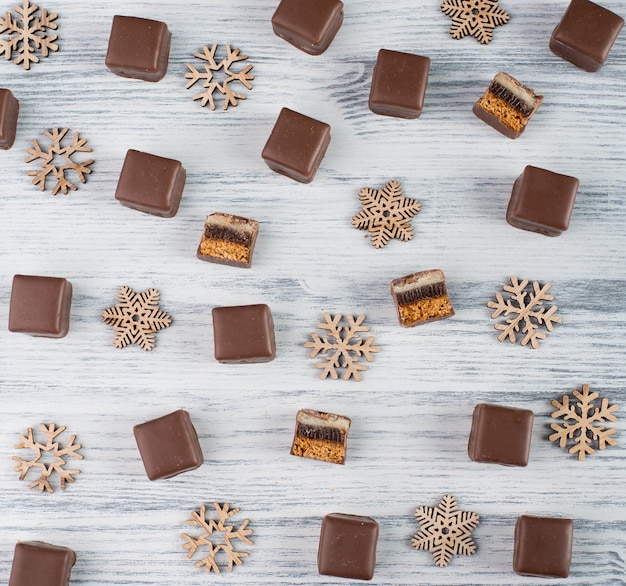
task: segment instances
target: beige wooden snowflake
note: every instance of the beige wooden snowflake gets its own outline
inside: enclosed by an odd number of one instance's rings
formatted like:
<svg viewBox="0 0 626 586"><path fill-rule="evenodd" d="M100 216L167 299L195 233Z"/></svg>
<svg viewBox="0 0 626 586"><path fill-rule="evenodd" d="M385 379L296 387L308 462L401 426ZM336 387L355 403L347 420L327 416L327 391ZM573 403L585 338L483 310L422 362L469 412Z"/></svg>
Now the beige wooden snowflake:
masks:
<svg viewBox="0 0 626 586"><path fill-rule="evenodd" d="M204 567L206 572L222 573L216 560L216 556L220 551L224 553L228 561L228 571L232 572L234 564L239 566L243 563L242 559L249 556L248 552L235 551L233 541L238 540L249 545L254 543L247 537L254 532L247 528L249 520L245 519L235 531L233 525L225 525L228 519L239 512L239 508L229 509L230 505L226 502L222 507L218 502L214 502L214 507L218 517L217 521L206 518L206 505L201 505L199 512L193 511L190 519L184 522L188 525L199 527L205 531L195 538L183 532L182 536L186 541L182 548L188 550L187 558L191 559L198 550L204 551L200 548L206 548L206 556L195 562L195 566L199 568Z"/></svg>
<svg viewBox="0 0 626 586"><path fill-rule="evenodd" d="M444 495L436 507L419 506L416 510L415 515L420 525L420 531L412 537L411 545L419 550L427 550L432 553L435 564L440 567L446 567L451 560L453 555L472 555L477 550L472 538L472 531L479 523L479 514L459 510L454 496Z"/></svg>
<svg viewBox="0 0 626 586"><path fill-rule="evenodd" d="M575 404L571 404L569 395L563 395L562 402L554 400L550 403L557 409L551 414L552 418L563 419L564 423L560 424L554 423L550 426L555 433L549 436L549 441L558 441L561 448L566 448L569 439L574 441L568 453L577 454L579 461L584 461L586 456L594 454L595 450L590 446L597 444L598 450L604 450L606 445L615 446L616 441L613 435L617 432L617 428L608 428L601 424L608 421L614 422L618 420L614 414L618 409L617 405L609 405L608 399L602 398L599 408L595 404L595 400L600 396L598 392L590 393L588 384L582 384L582 393L576 389L571 394L578 400Z"/></svg>
<svg viewBox="0 0 626 586"><path fill-rule="evenodd" d="M26 436L20 436L21 442L15 445L16 449L28 449L34 451L34 456L29 460L25 460L16 456L12 458L19 464L13 469L21 473L19 479L24 480L30 469L41 470L39 478L30 484L29 488L37 487L40 493L45 490L50 493L54 492L50 484L49 478L55 473L59 476L61 489L65 491L66 483L74 483L74 476L80 474L80 470L65 469L66 459L70 457L81 460L83 456L76 451L82 448L80 444L74 444L75 435L71 435L67 443L63 448L57 437L67 429L63 426L57 428L53 422L47 426L41 422L40 426L46 438L45 444L35 441L33 429L29 428ZM49 464L41 460L46 458L45 454L49 454L54 459Z"/></svg>
<svg viewBox="0 0 626 586"><path fill-rule="evenodd" d="M474 36L480 43L485 44L491 42L494 28L507 23L510 17L508 13L501 9L498 4L498 0L446 0L441 4L441 9L444 13L452 18L450 33L454 39L460 39L468 35Z"/></svg>

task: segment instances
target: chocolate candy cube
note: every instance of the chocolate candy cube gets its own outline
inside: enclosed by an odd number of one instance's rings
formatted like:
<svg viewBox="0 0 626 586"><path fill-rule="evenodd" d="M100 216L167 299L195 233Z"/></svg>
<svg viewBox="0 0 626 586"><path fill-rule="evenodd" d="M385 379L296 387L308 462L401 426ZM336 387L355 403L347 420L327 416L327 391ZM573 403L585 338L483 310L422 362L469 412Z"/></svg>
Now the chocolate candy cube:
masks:
<svg viewBox="0 0 626 586"><path fill-rule="evenodd" d="M376 549L379 530L378 523L370 517L336 513L325 515L322 525L318 553L318 570L320 574L344 578L367 580L371 580L374 574L376 559Z"/></svg>
<svg viewBox="0 0 626 586"><path fill-rule="evenodd" d="M514 227L550 236L557 236L569 228L569 223L579 185L579 180L573 177L560 174L532 166L527 166L514 184L506 215L507 222Z"/></svg>
<svg viewBox="0 0 626 586"><path fill-rule="evenodd" d="M123 205L143 212L162 217L169 218L175 216L179 207L186 180L186 171L178 161L130 149L127 153L118 182L115 197Z"/></svg>
<svg viewBox="0 0 626 586"><path fill-rule="evenodd" d="M369 99L369 107L372 112L383 115L409 119L418 118L423 111L425 93L428 82L428 76L430 64L430 58L408 53L380 49L373 73Z"/></svg>
<svg viewBox="0 0 626 586"><path fill-rule="evenodd" d="M306 409L302 409L297 412L294 438L290 454L294 455L339 464L345 464L348 433L351 423L349 418L338 415Z"/></svg>
<svg viewBox="0 0 626 586"><path fill-rule="evenodd" d="M13 146L15 138L19 111L19 103L10 90L4 88L0 88L0 149L7 150Z"/></svg>
<svg viewBox="0 0 626 586"><path fill-rule="evenodd" d="M318 55L324 52L331 43L342 24L344 15L343 4L340 0L282 0L272 18L272 25L275 34L299 49L312 55Z"/></svg>
<svg viewBox="0 0 626 586"><path fill-rule="evenodd" d="M205 261L245 268L250 268L252 263L252 256L259 226L258 221L223 213L213 213L208 216L205 223L202 238L197 251L197 258Z"/></svg>
<svg viewBox="0 0 626 586"><path fill-rule="evenodd" d="M275 357L275 347L274 326L270 308L264 304L255 305L218 307L212 309L214 340L214 349L215 359L222 363L232 364L247 363L260 363L272 361Z"/></svg>
<svg viewBox="0 0 626 586"><path fill-rule="evenodd" d="M303 183L311 183L321 163L330 142L330 126L324 123L284 107L281 111L262 153L262 157L271 170Z"/></svg>
<svg viewBox="0 0 626 586"><path fill-rule="evenodd" d="M72 284L64 278L18 275L14 275L11 295L8 327L9 331L29 334L33 336L56 338L61 338L67 335L69 329L72 292Z"/></svg>
<svg viewBox="0 0 626 586"><path fill-rule="evenodd" d="M515 572L521 575L551 578L568 578L572 552L573 530L573 523L572 519L541 517L523 515L518 518L515 529L515 538L513 568Z"/></svg>
<svg viewBox="0 0 626 586"><path fill-rule="evenodd" d="M594 72L600 69L624 24L624 20L614 13L588 0L572 0L560 22L554 30L550 40L549 47L558 56L572 63L585 71Z"/></svg>
<svg viewBox="0 0 626 586"><path fill-rule="evenodd" d="M468 453L471 460L479 462L495 463L512 466L526 466L528 462L534 416L533 411L488 404L479 404L474 407L471 429L468 446Z"/></svg>
<svg viewBox="0 0 626 586"><path fill-rule="evenodd" d="M167 478L198 468L204 460L196 431L191 421L189 413L184 410L179 410L161 417L135 426L133 430L137 444L148 478L152 480Z"/></svg>
<svg viewBox="0 0 626 586"><path fill-rule="evenodd" d="M71 570L76 561L76 555L74 551L68 548L37 541L18 542L15 547L13 560L9 582L9 586L69 586Z"/></svg>
<svg viewBox="0 0 626 586"><path fill-rule="evenodd" d="M170 49L171 35L166 24L162 22L148 19L116 15L113 20L106 58L106 66L115 74L123 77L132 78L153 82L157 82L165 76L167 70Z"/></svg>

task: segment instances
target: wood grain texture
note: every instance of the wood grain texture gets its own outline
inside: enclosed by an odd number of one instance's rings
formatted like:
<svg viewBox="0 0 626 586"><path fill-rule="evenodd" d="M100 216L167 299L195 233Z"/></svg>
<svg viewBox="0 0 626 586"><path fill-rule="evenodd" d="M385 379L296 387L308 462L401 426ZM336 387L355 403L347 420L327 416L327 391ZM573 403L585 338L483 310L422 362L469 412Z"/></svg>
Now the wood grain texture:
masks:
<svg viewBox="0 0 626 586"><path fill-rule="evenodd" d="M626 409L626 311L623 300L626 283L626 34L621 34L601 71L589 75L550 53L547 42L568 1L500 2L512 17L488 46L448 37L449 21L436 2L346 2L344 24L329 50L320 57L307 56L273 35L270 22L277 0L136 1L106 0L92 3L52 0L41 4L59 14L59 51L26 72L9 62L1 62L2 81L21 101L16 144L1 154L0 323L7 323L12 274L66 276L74 286L70 334L60 341L0 332L0 582L7 584L16 540L41 540L71 547L78 553L72 585L201 585L220 582L245 585L350 583L317 575L316 558L321 518L330 511L369 515L381 524L374 584L518 585L534 583L612 586L626 585L626 453L623 424L618 423L618 445L581 462L548 441L551 401L586 383ZM180 536L190 510L218 499L239 507L255 531L249 559L231 575L206 576L185 559ZM568 232L554 239L511 228L504 219L512 184L527 163L580 178L581 185ZM321 380L303 344L324 311L365 314L381 349L361 383ZM537 351L497 342L487 303L511 276L550 282L563 320ZM12 469L18 435L42 421L65 425L83 446L80 476L64 493L43 496L27 489ZM122 207L113 197L125 153L131 148L181 160L189 176L177 217L165 221ZM115 77L103 65L112 18L117 13L165 20L173 34L169 73L157 84ZM523 470L469 462L466 451L472 408L481 401L532 409L536 413L529 466ZM283 105L332 125L331 146L312 185L301 185L269 171L259 154ZM180 408L190 411L207 461L201 468L166 481L148 482L132 434L133 425ZM413 122L374 115L366 107L372 70L380 47L430 56L432 63L423 116ZM548 581L518 576L511 571L515 519L522 513L573 517L575 529L571 574L567 580ZM236 109L204 111L185 88L184 71L194 51L214 42L240 47L254 65L254 89ZM277 359L269 364L228 366L213 360L212 306L268 302L276 322ZM53 126L68 126L88 139L95 159L87 184L68 196L43 194L30 184L24 159L32 140ZM445 492L456 495L460 508L480 514L475 556L458 556L445 570L434 566L428 553L412 550L409 537L419 529L412 512L419 505L435 505ZM402 183L405 195L421 200L422 210L413 220L415 239L375 251L363 233L351 228L361 186L379 187L394 177ZM112 347L113 331L99 320L120 285L161 290L161 307L173 316L173 326L159 333L154 352ZM522 138L510 142L473 116L470 108L498 71L505 71L546 97ZM429 268L444 269L456 317L413 329L399 328L388 286L392 279ZM252 270L202 263L194 257L206 215L216 210L253 218L261 223ZM336 466L289 456L296 413L303 406L352 418L346 466ZM601 4L625 16L626 2L605 0Z"/></svg>

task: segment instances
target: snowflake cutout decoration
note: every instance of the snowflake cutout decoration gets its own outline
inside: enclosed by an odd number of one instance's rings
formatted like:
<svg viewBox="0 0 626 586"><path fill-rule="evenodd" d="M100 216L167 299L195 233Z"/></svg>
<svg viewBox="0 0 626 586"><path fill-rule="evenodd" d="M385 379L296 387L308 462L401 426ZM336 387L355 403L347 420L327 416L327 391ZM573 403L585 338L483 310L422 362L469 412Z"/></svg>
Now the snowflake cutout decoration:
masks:
<svg viewBox="0 0 626 586"><path fill-rule="evenodd" d="M82 448L80 444L74 444L75 434L71 436L65 447L61 447L60 442L54 440L67 429L63 426L57 428L53 422L47 426L41 422L40 426L46 437L46 443L44 444L35 441L33 429L29 428L26 436L19 436L21 443L15 445L15 449L31 449L34 453L32 460L27 460L14 456L13 460L19 463L13 470L21 472L19 480L23 480L31 469L41 470L40 477L29 485L29 489L37 487L40 493L45 490L50 493L54 492L49 481L52 474L56 472L59 476L61 489L65 490L66 484L75 482L73 476L80 474L80 470L69 470L64 468L68 456L80 460L84 457L76 451ZM44 453L49 453L54 459L53 463L47 464L41 461Z"/></svg>
<svg viewBox="0 0 626 586"><path fill-rule="evenodd" d="M239 508L229 509L230 505L226 502L222 507L218 502L214 502L214 507L218 517L218 521L206 519L206 505L201 505L199 512L193 511L190 520L184 522L188 525L197 526L205 531L197 538L183 533L182 537L187 541L183 545L183 549L189 550L186 558L191 559L198 549L205 546L208 552L205 557L195 562L195 566L199 568L204 567L206 572L221 573L215 555L221 551L225 553L228 561L228 571L232 572L234 563L239 566L243 563L242 559L248 557L248 553L235 550L232 542L237 539L249 545L254 543L247 537L253 533L252 529L247 529L248 519L244 520L235 531L233 526L224 524L229 518L239 512ZM221 534L221 542L213 536L214 533Z"/></svg>
<svg viewBox="0 0 626 586"><path fill-rule="evenodd" d="M34 177L32 183L38 186L41 191L45 191L48 174L56 179L56 183L52 190L52 195L56 195L60 190L64 194L68 194L68 189L77 190L77 186L69 181L66 176L66 172L73 171L82 184L86 182L85 175L90 174L92 170L88 167L95 161L89 160L79 163L72 161L72 156L77 152L92 152L91 148L86 146L87 140L80 137L79 132L75 132L72 143L64 146L62 142L68 132L68 128L54 128L50 131L44 130L44 134L52 143L44 152L36 139L33 139L33 148L26 149L30 156L24 161L28 163L41 159L41 171L28 171L27 174ZM54 160L57 155L64 159L65 164L57 165Z"/></svg>
<svg viewBox="0 0 626 586"><path fill-rule="evenodd" d="M158 303L160 294L157 289L151 288L139 294L127 286L122 286L118 291L118 302L115 306L108 308L102 312L101 317L105 323L114 327L115 333L113 344L116 348L123 348L131 344L136 344L146 351L151 351L155 345L155 332L165 328L171 325L171 316L160 309Z"/></svg>
<svg viewBox="0 0 626 586"><path fill-rule="evenodd" d="M435 565L445 568L451 560L453 555L472 555L477 550L472 538L472 531L479 523L479 514L459 510L454 496L444 495L436 507L419 506L416 510L415 515L420 525L420 531L414 535L411 541L412 546L419 550L429 550L432 554Z"/></svg>
<svg viewBox="0 0 626 586"><path fill-rule="evenodd" d="M223 110L227 109L229 105L237 106L237 99L244 100L246 96L232 90L230 84L237 81L249 90L253 89L249 81L254 79L254 75L249 73L254 65L248 64L242 71L236 72L231 69L234 63L246 60L248 56L240 54L240 48L231 49L230 44L226 45L227 56L217 64L215 56L218 45L214 43L211 48L203 47L202 52L194 53L195 57L207 62L204 66L204 72L197 70L193 65L187 64L189 71L185 73L185 78L190 80L186 86L187 90L199 81L203 80L204 91L194 96L192 100L201 100L202 107L209 103L211 110L215 110L214 96L215 90L224 95ZM226 76L221 83L215 80L215 74L220 71Z"/></svg>
<svg viewBox="0 0 626 586"><path fill-rule="evenodd" d="M569 439L573 439L574 443L568 451L572 454L578 453L578 460L584 462L586 455L592 455L596 452L591 446L592 442L597 442L598 450L604 450L606 445L615 446L617 441L612 436L617 432L617 428L606 428L602 423L609 421L614 422L618 420L614 414L618 409L617 405L609 405L608 399L602 398L600 407L596 407L594 402L599 396L598 392L589 393L589 385L582 384L582 393L576 389L571 393L578 401L574 404L570 404L570 395L563 395L562 403L555 399L550 404L557 409L551 414L552 418L563 419L563 424L552 423L550 428L556 432L549 436L549 441L559 441L560 448L566 448Z"/></svg>
<svg viewBox="0 0 626 586"><path fill-rule="evenodd" d="M364 187L359 192L359 196L362 206L362 210L352 218L352 225L359 230L367 229L370 233L371 242L377 248L384 247L393 237L403 241L411 240L414 234L410 222L411 218L420 211L421 205L419 201L404 197L400 183L395 179L390 181L380 190Z"/></svg>
<svg viewBox="0 0 626 586"><path fill-rule="evenodd" d="M342 314L332 316L328 313L323 313L324 322L318 323L317 328L328 331L328 336L320 338L316 331L311 333L312 340L304 343L305 348L311 348L310 357L315 358L319 353L324 354L324 361L316 363L315 367L322 370L320 378L325 379L330 375L333 380L338 379L338 368L344 368L343 380L349 380L352 376L356 382L361 381L360 371L366 371L368 366L358 363L360 356L364 356L369 363L373 361L372 353L378 353L380 348L372 345L375 337L369 336L365 341L360 337L360 333L369 331L369 327L362 325L366 316L362 315L355 317L351 315L346 315L347 326L340 326Z"/></svg>
<svg viewBox="0 0 626 586"><path fill-rule="evenodd" d="M497 0L445 0L441 6L441 11L452 18L450 33L454 39L460 39L468 35L474 36L481 44L487 44L491 42L494 28L507 23L510 18L509 14L500 8Z"/></svg>
<svg viewBox="0 0 626 586"><path fill-rule="evenodd" d="M8 38L0 41L0 57L3 53L6 60L10 60L14 52L19 53L13 61L18 65L22 64L24 70L29 70L32 63L37 63L41 60L35 53L39 49L43 57L48 57L49 52L57 51L58 47L54 41L58 38L56 34L50 34L48 30L56 30L58 25L54 22L57 17L57 13L48 13L46 9L41 9L40 17L34 17L39 8L36 4L31 5L29 0L23 0L22 7L15 5L14 10L19 16L15 19L8 10L4 18L0 17L0 34L4 33L8 34Z"/></svg>
<svg viewBox="0 0 626 586"><path fill-rule="evenodd" d="M561 323L561 317L555 315L557 309L556 305L548 307L543 304L554 299L553 295L548 292L551 286L549 283L541 285L537 282L533 282L532 287L528 287L529 280L518 281L517 277L511 277L511 284L503 287L504 292L510 293L510 298L505 302L501 293L496 293L496 301L488 301L487 306L495 310L490 317L494 319L502 315L506 316L513 315L502 323L495 324L495 329L501 331L498 340L503 341L508 338L511 343L517 343L517 333L525 334L520 343L524 346L530 343L530 348L537 349L540 340L546 339L546 334L538 330L542 324L548 331L552 331L555 323Z"/></svg>

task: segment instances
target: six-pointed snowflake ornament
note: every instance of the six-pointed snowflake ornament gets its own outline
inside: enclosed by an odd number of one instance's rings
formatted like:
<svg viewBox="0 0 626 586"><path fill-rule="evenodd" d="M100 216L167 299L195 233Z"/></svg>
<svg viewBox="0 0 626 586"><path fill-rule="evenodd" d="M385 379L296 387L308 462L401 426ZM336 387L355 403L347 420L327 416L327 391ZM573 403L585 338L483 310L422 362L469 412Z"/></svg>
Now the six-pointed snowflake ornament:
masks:
<svg viewBox="0 0 626 586"><path fill-rule="evenodd" d="M472 555L477 550L472 538L472 531L479 523L479 514L459 510L455 497L448 495L444 495L436 507L419 506L416 510L415 515L420 525L420 531L414 535L411 541L412 546L419 550L427 550L432 553L434 562L438 567L445 567L451 560L453 555Z"/></svg>
<svg viewBox="0 0 626 586"><path fill-rule="evenodd" d="M63 426L57 428L54 423L47 425L41 423L40 426L46 438L46 444L37 442L34 437L33 428L28 428L27 436L20 436L20 443L15 445L15 449L28 449L35 453L29 461L15 456L13 458L18 464L14 470L21 473L19 479L24 480L31 468L40 472L40 477L30 484L29 488L37 487L40 493L45 490L50 493L54 492L50 484L50 477L55 473L59 476L61 489L65 491L66 483L74 483L74 476L81 472L75 469L65 469L66 459L70 457L81 460L83 456L76 451L82 448L80 444L74 444L75 435L71 435L64 447L56 438L67 429ZM47 463L41 460L46 458L46 453L52 458L53 462Z"/></svg>
<svg viewBox="0 0 626 586"><path fill-rule="evenodd" d="M108 308L102 312L101 317L105 323L114 327L115 331L113 342L114 346L121 349L131 344L136 344L146 351L153 350L155 343L155 333L171 325L171 318L166 312L162 311L158 305L160 294L157 289L151 288L141 293L136 292L127 286L122 286L118 292L118 302L115 306Z"/></svg>
<svg viewBox="0 0 626 586"><path fill-rule="evenodd" d="M503 323L499 323L494 326L496 330L501 331L498 340L503 341L507 339L512 343L517 343L517 333L523 334L521 341L522 346L529 344L531 348L536 349L540 340L546 339L546 334L538 329L543 325L547 331L552 331L555 323L561 323L561 317L556 315L557 305L547 306L546 302L553 300L553 295L548 292L551 286L548 282L543 285L534 281L530 287L528 279L520 281L515 277L511 277L511 284L503 287L504 292L511 294L506 302L501 293L496 293L496 301L488 301L487 306L495 310L490 317L494 319L502 315L507 318Z"/></svg>
<svg viewBox="0 0 626 586"><path fill-rule="evenodd" d="M557 409L551 414L552 418L563 419L561 424L554 423L550 425L554 433L549 436L549 441L558 441L561 448L566 448L569 440L572 445L568 451L572 454L578 454L579 461L584 461L586 456L596 453L591 445L596 445L599 450L604 450L606 445L615 446L616 441L613 435L617 432L616 428L608 428L602 423L618 421L614 413L618 409L618 405L609 405L608 399L602 397L600 406L596 406L595 400L600 396L598 392L589 393L589 385L583 384L581 392L575 389L572 393L573 397L578 400L574 404L570 403L570 395L563 395L562 402L554 400L550 403Z"/></svg>
<svg viewBox="0 0 626 586"><path fill-rule="evenodd" d="M367 370L367 366L358 362L362 356L369 362L373 361L373 353L379 352L379 347L373 346L374 337L370 336L364 341L360 334L369 331L369 327L362 325L366 316L362 315L355 317L351 315L346 315L347 326L340 326L342 314L332 315L328 313L323 313L324 322L318 323L318 328L327 331L327 336L322 338L315 332L311 333L312 341L305 342L304 346L311 349L310 357L314 358L319 354L325 355L323 362L316 363L315 367L321 370L320 378L325 379L330 375L333 380L339 379L337 369L345 369L342 380L349 380L352 376L357 383L362 378L359 372Z"/></svg>
<svg viewBox="0 0 626 586"><path fill-rule="evenodd" d="M198 550L206 556L195 562L195 566L199 568L204 567L206 572L221 573L215 556L220 552L224 553L228 562L228 571L232 572L234 564L240 566L249 553L235 550L233 541L238 540L249 545L254 543L247 537L253 533L252 529L247 528L249 520L244 520L235 531L234 525L226 524L228 519L239 512L239 508L229 509L230 505L226 502L222 507L218 502L214 502L214 507L218 517L217 521L206 518L206 505L201 505L199 512L193 511L190 519L184 522L188 525L199 527L204 532L196 537L183 533L182 537L186 540L182 548L188 550L187 558L191 559Z"/></svg>
<svg viewBox="0 0 626 586"><path fill-rule="evenodd" d="M498 0L445 0L441 6L441 10L447 15L452 17L452 22L450 33L454 39L460 39L469 35L474 36L480 43L485 44L491 42L494 28L507 23L510 17L508 13L501 9L498 4Z"/></svg>

